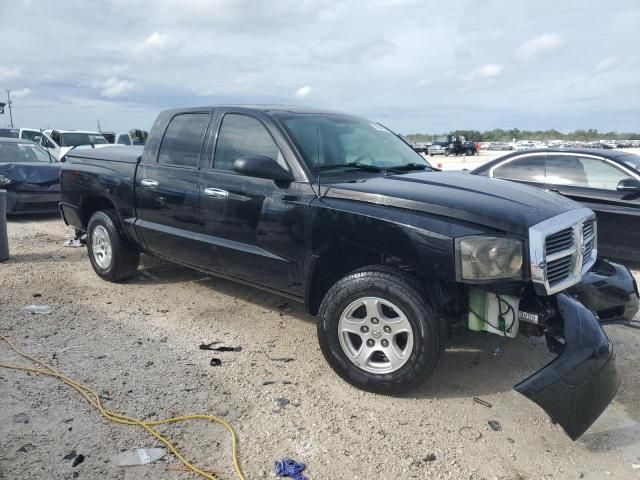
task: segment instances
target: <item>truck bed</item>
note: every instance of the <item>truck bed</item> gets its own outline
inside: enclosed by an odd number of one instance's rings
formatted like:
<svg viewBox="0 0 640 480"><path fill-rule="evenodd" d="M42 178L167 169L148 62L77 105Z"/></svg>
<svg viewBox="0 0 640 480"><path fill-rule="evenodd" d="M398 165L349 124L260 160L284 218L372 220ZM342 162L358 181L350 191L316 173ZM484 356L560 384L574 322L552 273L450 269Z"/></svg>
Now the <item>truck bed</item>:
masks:
<svg viewBox="0 0 640 480"><path fill-rule="evenodd" d="M76 160L96 160L138 164L141 159L143 151L143 146L109 146L101 148L76 148L72 150L65 156L63 160L72 163Z"/></svg>

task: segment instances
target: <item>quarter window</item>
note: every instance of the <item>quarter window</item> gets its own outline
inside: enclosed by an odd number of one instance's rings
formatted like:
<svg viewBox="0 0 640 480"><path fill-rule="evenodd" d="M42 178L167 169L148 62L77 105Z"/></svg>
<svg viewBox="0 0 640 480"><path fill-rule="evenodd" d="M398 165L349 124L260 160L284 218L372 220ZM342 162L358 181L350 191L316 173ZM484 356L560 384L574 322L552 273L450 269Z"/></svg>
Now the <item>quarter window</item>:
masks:
<svg viewBox="0 0 640 480"><path fill-rule="evenodd" d="M236 159L246 156L262 155L272 158L278 162L284 169L289 170L284 158L274 140L261 122L250 116L238 114L228 114L224 116L218 137L214 159L214 169L233 171L233 165Z"/></svg>
<svg viewBox="0 0 640 480"><path fill-rule="evenodd" d="M544 183L545 179L545 172L544 157L540 156L528 156L526 157L517 158L498 167L493 172L493 177L511 180Z"/></svg>
<svg viewBox="0 0 640 480"><path fill-rule="evenodd" d="M209 120L209 114L194 113L176 115L171 121L168 126L162 141L158 157L158 163L163 164L190 167L198 167L200 154L203 141Z"/></svg>
<svg viewBox="0 0 640 480"><path fill-rule="evenodd" d="M570 155L549 155L547 161L547 184L563 185L608 190L616 190L618 183L622 180L629 177L626 173L614 166L602 160L593 158Z"/></svg>

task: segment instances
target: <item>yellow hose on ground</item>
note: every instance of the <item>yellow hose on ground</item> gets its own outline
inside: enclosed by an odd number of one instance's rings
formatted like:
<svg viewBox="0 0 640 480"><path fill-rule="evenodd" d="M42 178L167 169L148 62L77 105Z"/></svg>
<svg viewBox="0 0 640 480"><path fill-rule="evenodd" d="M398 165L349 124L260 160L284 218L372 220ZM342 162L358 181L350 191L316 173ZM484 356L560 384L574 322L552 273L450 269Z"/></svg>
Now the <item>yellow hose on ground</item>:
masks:
<svg viewBox="0 0 640 480"><path fill-rule="evenodd" d="M98 394L89 387L73 380L43 361L19 350L7 337L0 335L0 339L6 342L15 353L43 367L42 369L25 366L2 363L0 361L0 368L3 368L40 374L56 378L75 389L106 418L115 423L130 425L136 425L143 428L151 435L161 442L190 470L209 480L221 480L214 474L208 473L193 465L180 454L171 442L152 427L165 424L198 419L206 420L223 425L231 436L233 465L238 479L245 480L239 462L237 452L237 437L231 425L225 420L217 416L204 414L188 415L153 421L144 421L132 418L106 409L102 404Z"/></svg>

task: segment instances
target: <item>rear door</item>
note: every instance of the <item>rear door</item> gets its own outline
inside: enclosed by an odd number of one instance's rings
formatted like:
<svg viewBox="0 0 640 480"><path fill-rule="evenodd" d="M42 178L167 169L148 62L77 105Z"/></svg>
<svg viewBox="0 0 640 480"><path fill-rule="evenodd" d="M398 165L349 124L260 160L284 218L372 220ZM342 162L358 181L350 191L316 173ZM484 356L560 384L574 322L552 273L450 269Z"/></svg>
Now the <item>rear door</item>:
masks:
<svg viewBox="0 0 640 480"><path fill-rule="evenodd" d="M177 114L169 121L155 159L148 159L140 165L135 179L139 221L136 224L150 252L169 259L195 266L199 266L198 251L198 236L202 230L199 217L199 198L200 160L206 132L211 118L211 112L188 112Z"/></svg>
<svg viewBox="0 0 640 480"><path fill-rule="evenodd" d="M304 245L303 225L305 209L295 183L280 185L272 180L245 176L234 172L233 163L239 157L253 155L265 155L278 161L286 170L291 169L275 139L274 131L256 117L244 112L226 110L219 113L219 131L211 143L214 151L213 162L203 171L200 190L200 213L207 253L202 259L206 268L242 280L277 290L302 295L302 286L298 266L303 263Z"/></svg>
<svg viewBox="0 0 640 480"><path fill-rule="evenodd" d="M603 157L569 153L549 153L546 164L546 180L548 187L586 206L596 212L598 223L598 243L599 253L603 256L626 260L638 260L640 256L640 198L636 195L617 191L618 182L626 178L634 178L631 174Z"/></svg>

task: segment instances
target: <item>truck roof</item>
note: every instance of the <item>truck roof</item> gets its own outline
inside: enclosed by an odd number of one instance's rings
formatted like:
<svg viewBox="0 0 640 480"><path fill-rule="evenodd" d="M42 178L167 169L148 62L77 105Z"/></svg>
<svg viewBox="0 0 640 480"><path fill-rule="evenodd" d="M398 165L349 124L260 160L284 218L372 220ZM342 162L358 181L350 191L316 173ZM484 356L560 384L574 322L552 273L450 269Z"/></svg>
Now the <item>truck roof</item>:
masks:
<svg viewBox="0 0 640 480"><path fill-rule="evenodd" d="M169 109L162 112L178 112L195 111L212 110L218 108L232 108L242 110L250 110L268 113L275 112L285 112L301 114L325 114L344 115L353 116L342 112L317 108L292 105L262 104L221 104L219 105L214 105L195 107Z"/></svg>

